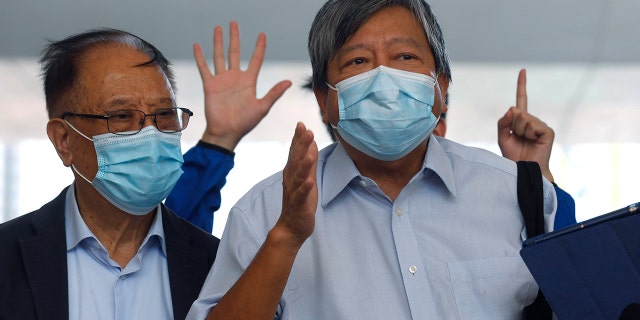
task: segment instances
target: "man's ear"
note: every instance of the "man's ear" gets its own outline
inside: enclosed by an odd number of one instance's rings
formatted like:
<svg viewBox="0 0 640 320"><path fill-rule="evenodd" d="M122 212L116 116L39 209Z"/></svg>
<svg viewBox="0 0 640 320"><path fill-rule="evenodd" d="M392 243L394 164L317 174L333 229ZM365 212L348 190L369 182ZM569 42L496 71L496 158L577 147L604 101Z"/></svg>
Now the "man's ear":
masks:
<svg viewBox="0 0 640 320"><path fill-rule="evenodd" d="M322 118L323 123L329 123L329 115L328 117L326 102L327 102L328 90L326 89L322 89L314 88L313 91L320 109L320 111Z"/></svg>
<svg viewBox="0 0 640 320"><path fill-rule="evenodd" d="M63 164L67 167L71 166L73 158L72 152L70 150L68 127L61 118L53 118L48 121L46 129L47 129L47 134Z"/></svg>
<svg viewBox="0 0 640 320"><path fill-rule="evenodd" d="M438 124L436 126L433 131L433 134L440 137L445 137L446 131L446 123L445 119L441 117L439 120Z"/></svg>
<svg viewBox="0 0 640 320"><path fill-rule="evenodd" d="M443 74L439 74L437 77L437 85L436 90L438 90L439 88L441 107L441 113L444 113L448 111L448 107L445 98L447 96L448 88L450 80L445 76Z"/></svg>

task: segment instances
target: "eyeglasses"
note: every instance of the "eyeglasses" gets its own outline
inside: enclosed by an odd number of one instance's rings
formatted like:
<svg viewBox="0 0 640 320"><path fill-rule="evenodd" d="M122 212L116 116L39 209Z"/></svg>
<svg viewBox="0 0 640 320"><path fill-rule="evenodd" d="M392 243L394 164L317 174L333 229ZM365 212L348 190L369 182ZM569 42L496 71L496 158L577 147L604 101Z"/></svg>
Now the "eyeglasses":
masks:
<svg viewBox="0 0 640 320"><path fill-rule="evenodd" d="M179 132L186 129L193 112L186 108L162 108L151 114L147 114L140 110L120 109L109 112L105 115L87 114L83 114L68 112L63 113L61 117L63 119L70 116L107 120L108 131L114 134L123 135L131 135L136 134L141 131L144 125L146 117L152 117L154 124L159 131L166 133L172 133Z"/></svg>

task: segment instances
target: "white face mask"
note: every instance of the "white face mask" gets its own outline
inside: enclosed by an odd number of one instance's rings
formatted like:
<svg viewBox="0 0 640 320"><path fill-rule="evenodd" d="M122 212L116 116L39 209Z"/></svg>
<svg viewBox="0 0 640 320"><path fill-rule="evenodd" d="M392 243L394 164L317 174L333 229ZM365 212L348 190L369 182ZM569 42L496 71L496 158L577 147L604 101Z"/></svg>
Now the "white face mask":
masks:
<svg viewBox="0 0 640 320"><path fill-rule="evenodd" d="M133 215L144 215L148 213L167 197L183 172L181 168L183 161L180 145L181 133L162 133L153 126L148 126L136 134L130 135L118 135L111 133L102 134L89 138L67 122L71 128L88 140L93 141L96 152L98 165L98 171L93 181L90 181L72 165L72 169L85 180L93 185L96 190L113 205L126 212Z"/></svg>
<svg viewBox="0 0 640 320"><path fill-rule="evenodd" d="M432 112L435 94L435 79L426 75L380 66L380 67L344 80L330 88L338 92L339 120L337 126L333 126L347 143L363 153L373 158L384 161L392 161L400 159L413 150L431 134L438 122L438 118Z"/></svg>

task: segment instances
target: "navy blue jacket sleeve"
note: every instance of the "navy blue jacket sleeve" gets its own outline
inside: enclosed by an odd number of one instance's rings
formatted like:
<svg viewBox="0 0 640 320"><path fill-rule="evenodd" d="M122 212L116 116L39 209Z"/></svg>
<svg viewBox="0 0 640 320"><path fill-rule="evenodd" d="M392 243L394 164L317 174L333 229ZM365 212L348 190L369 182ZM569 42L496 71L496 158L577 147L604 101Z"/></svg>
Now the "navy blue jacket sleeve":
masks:
<svg viewBox="0 0 640 320"><path fill-rule="evenodd" d="M164 204L178 215L211 234L213 223L213 213L220 208L221 200L221 190L226 182L226 176L234 166L234 153L226 149L199 140L199 143L184 154L184 162L182 168L184 172Z"/></svg>
<svg viewBox="0 0 640 320"><path fill-rule="evenodd" d="M554 230L558 230L563 228L577 223L576 219L575 210L575 204L574 200L571 195L566 192L554 183L554 188L556 192L558 204L556 215L554 222Z"/></svg>

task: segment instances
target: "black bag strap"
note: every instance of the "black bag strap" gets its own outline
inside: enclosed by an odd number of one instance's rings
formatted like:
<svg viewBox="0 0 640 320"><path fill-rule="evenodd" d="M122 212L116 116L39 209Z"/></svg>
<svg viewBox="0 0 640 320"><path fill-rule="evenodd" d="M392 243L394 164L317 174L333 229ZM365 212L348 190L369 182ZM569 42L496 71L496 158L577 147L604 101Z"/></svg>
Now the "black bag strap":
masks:
<svg viewBox="0 0 640 320"><path fill-rule="evenodd" d="M519 206L524 219L527 235L527 237L531 237L545 233L544 226L544 212L543 208L544 202L541 170L537 162L529 161L517 161L518 171L517 190ZM524 308L524 319L552 319L552 310L546 299L540 290L539 290L535 301L530 305Z"/></svg>
<svg viewBox="0 0 640 320"><path fill-rule="evenodd" d="M517 184L519 205L525 222L527 237L531 237L545 233L544 226L544 219L543 202L544 204L542 181L542 176L540 168L537 162L529 161L517 161L518 171L518 177Z"/></svg>

